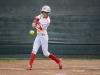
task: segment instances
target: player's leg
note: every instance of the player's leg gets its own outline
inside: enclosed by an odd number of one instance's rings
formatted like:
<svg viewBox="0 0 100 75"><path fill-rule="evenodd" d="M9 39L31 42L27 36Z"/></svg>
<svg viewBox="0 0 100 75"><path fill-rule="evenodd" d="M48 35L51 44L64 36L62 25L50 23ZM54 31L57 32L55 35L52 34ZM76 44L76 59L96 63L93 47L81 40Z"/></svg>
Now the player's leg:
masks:
<svg viewBox="0 0 100 75"><path fill-rule="evenodd" d="M54 62L55 60L58 65L60 70L61 68L62 70L62 64L61 59L57 58L56 56L51 53L50 54L48 57L54 60Z"/></svg>
<svg viewBox="0 0 100 75"><path fill-rule="evenodd" d="M48 51L48 35L44 35L46 36L41 36L40 40L41 42L42 49L43 53L46 57L48 57L50 53Z"/></svg>
<svg viewBox="0 0 100 75"><path fill-rule="evenodd" d="M41 42L43 53L46 57L48 57L52 59L58 63L59 62L58 58L56 58L53 54L48 52L48 35L46 35L41 38Z"/></svg>
<svg viewBox="0 0 100 75"><path fill-rule="evenodd" d="M30 57L29 64L27 68L27 70L31 70L32 68L32 64L35 58L36 54L32 53L31 53Z"/></svg>
<svg viewBox="0 0 100 75"><path fill-rule="evenodd" d="M56 62L57 63L58 63L60 69L62 69L62 65L61 60L56 57L56 56L51 53L48 52L48 35L46 35L41 38L41 42L43 53L45 56L50 58Z"/></svg>
<svg viewBox="0 0 100 75"><path fill-rule="evenodd" d="M30 56L29 65L27 69L27 70L31 70L32 69L32 65L35 58L38 50L40 46L40 41L38 37L39 36L37 36L34 42L32 52Z"/></svg>

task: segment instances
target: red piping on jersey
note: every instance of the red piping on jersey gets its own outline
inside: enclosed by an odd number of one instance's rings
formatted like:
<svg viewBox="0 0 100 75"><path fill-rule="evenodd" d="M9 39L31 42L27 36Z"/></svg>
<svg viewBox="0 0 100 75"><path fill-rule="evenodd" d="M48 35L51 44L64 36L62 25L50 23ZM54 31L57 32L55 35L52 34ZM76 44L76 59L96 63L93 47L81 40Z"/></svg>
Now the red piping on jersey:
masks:
<svg viewBox="0 0 100 75"><path fill-rule="evenodd" d="M36 18L33 22L33 23L37 23L39 20L39 18Z"/></svg>

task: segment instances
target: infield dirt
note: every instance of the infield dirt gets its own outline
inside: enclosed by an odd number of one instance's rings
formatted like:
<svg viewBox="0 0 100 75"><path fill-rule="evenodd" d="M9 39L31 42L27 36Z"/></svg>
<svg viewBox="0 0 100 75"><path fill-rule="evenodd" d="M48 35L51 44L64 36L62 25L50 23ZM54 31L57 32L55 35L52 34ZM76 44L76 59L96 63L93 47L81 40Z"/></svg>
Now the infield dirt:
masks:
<svg viewBox="0 0 100 75"><path fill-rule="evenodd" d="M26 69L28 65L29 60L0 60L0 75L100 75L100 60L62 60L63 65L63 69L61 70L59 69L57 64L52 60L36 60L34 61L32 70L26 70Z"/></svg>

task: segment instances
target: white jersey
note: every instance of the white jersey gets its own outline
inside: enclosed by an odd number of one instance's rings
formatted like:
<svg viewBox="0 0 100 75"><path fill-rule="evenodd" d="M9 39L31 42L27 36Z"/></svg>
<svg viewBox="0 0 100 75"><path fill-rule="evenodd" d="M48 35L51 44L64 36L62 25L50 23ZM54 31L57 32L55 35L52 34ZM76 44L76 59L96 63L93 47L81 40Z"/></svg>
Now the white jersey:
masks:
<svg viewBox="0 0 100 75"><path fill-rule="evenodd" d="M50 17L48 15L48 18L44 18L42 14L39 15L35 18L39 18L39 20L37 24L37 28L40 28L41 27L44 34L47 34L47 28L50 24ZM38 30L37 33L39 33Z"/></svg>

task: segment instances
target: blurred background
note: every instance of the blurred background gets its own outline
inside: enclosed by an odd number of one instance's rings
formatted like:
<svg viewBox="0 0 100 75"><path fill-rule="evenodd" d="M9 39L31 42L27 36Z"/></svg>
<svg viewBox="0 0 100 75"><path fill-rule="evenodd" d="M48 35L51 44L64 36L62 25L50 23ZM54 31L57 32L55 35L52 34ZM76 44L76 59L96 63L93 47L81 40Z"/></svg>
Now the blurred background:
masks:
<svg viewBox="0 0 100 75"><path fill-rule="evenodd" d="M0 58L27 58L29 57L32 50L32 46L35 38L36 36L36 30L32 28L32 26L31 25L36 16L40 14L40 11L43 5L49 5L51 8L51 23L49 27L48 26L49 42L49 52L51 52L57 56L59 57L68 58L100 58L100 0L0 0ZM42 51L41 46L38 52L37 57L44 57L42 53ZM29 35L29 30L30 30L32 29L35 31L35 35L32 35L34 36Z"/></svg>

